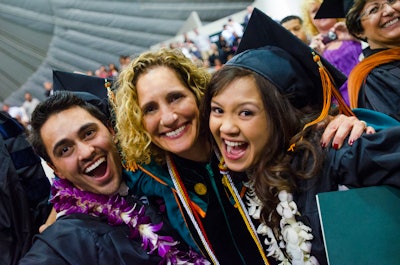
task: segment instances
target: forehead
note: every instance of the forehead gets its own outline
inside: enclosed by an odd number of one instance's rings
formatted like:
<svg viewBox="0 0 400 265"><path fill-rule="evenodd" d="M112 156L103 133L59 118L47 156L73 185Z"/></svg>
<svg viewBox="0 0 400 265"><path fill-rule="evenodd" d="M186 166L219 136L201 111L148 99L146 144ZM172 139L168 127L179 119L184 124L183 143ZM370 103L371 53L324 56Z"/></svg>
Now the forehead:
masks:
<svg viewBox="0 0 400 265"><path fill-rule="evenodd" d="M51 115L48 119L43 125L40 131L41 136L46 147L48 148L52 146L57 142L62 139L66 139L74 137L82 126L89 123L93 123L102 124L98 119L93 116L86 110L80 107L73 107Z"/></svg>
<svg viewBox="0 0 400 265"><path fill-rule="evenodd" d="M291 20L290 20L283 23L282 22L282 26L290 30L294 28L301 28L301 24L299 20L296 18Z"/></svg>
<svg viewBox="0 0 400 265"><path fill-rule="evenodd" d="M151 69L139 77L136 85L137 89L138 96L140 101L144 98L150 98L155 95L167 94L172 91L180 90L184 91L191 92L182 81L174 70L168 67L162 66Z"/></svg>
<svg viewBox="0 0 400 265"><path fill-rule="evenodd" d="M251 76L244 76L246 77L237 78L232 81L222 88L218 93L214 95L214 98L218 98L226 100L228 102L233 102L233 97L237 101L241 102L257 100L258 101L262 101L261 92L256 83L255 79ZM228 94L233 96L227 96ZM234 102L237 103L239 102Z"/></svg>

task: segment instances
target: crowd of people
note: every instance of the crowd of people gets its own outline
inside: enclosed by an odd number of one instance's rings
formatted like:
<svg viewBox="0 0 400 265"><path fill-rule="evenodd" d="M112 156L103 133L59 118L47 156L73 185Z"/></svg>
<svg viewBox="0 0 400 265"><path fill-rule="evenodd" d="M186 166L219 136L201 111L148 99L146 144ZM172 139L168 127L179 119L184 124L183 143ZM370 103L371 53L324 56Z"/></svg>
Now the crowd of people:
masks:
<svg viewBox="0 0 400 265"><path fill-rule="evenodd" d="M113 87L108 87L108 100L86 92L52 91L44 102L35 102L27 96L25 105L30 131L26 134L22 123L5 112L0 125L2 140L19 139L23 146L17 150L14 144L4 145L6 181L13 185L2 185L2 245L11 250L0 253L1 264L304 264L308 265L329 264L316 199L318 193L339 190L340 186L355 188L379 185L389 185L400 188L399 95L400 0L370 1L366 0L344 1L338 14L317 13L330 1L304 0L304 17L289 16L278 23L256 8L249 7L252 16L240 26L229 20L218 38L232 47L223 60L218 52L219 65L210 70L213 47L208 37L195 30L196 38L184 40L193 48L171 47L141 53L136 58L126 57L120 66L101 67L92 74L105 79L114 78ZM344 49L355 51L349 72L342 69L335 53L344 54ZM55 174L52 187L39 166L41 157ZM316 30L307 34L306 24ZM370 46L361 51L361 41ZM334 33L327 42L324 38L330 32ZM234 30L230 38L227 32L228 27ZM47 217L46 227L38 230ZM355 45L357 49L343 48Z"/></svg>

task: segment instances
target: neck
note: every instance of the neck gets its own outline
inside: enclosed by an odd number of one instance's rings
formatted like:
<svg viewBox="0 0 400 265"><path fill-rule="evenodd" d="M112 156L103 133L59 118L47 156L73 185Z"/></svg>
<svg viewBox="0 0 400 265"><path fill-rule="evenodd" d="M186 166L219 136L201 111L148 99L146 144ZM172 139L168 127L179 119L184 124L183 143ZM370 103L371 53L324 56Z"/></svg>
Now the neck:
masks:
<svg viewBox="0 0 400 265"><path fill-rule="evenodd" d="M211 144L207 141L203 139L199 139L190 149L190 150L184 153L180 154L175 154L183 158L197 162L208 162L211 154Z"/></svg>

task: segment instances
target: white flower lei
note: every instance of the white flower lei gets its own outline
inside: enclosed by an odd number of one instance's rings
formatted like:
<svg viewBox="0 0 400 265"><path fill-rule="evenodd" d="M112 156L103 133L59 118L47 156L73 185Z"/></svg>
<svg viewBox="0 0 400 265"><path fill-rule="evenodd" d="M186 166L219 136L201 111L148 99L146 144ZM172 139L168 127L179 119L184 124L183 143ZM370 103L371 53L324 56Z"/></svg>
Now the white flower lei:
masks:
<svg viewBox="0 0 400 265"><path fill-rule="evenodd" d="M272 257L281 262L279 265L318 265L319 263L315 257L310 255L311 249L311 242L308 242L314 238L311 232L312 229L301 222L295 220L295 215L301 215L298 211L296 203L293 200L292 194L284 190L277 195L280 201L277 206L276 209L279 215L282 216L280 223L281 233L279 237L279 243L274 236L273 230L264 223L260 224L257 229L257 233L266 237L264 243L267 247L267 255ZM250 185L246 196L249 215L253 218L259 220L262 206L262 202L257 197L252 187ZM284 249L285 253L281 250Z"/></svg>

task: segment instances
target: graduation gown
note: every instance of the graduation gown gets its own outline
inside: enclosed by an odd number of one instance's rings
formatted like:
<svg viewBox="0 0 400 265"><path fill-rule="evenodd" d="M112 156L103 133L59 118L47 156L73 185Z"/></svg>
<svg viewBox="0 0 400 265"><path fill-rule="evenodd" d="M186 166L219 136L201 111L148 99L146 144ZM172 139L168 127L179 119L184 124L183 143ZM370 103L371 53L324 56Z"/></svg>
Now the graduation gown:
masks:
<svg viewBox="0 0 400 265"><path fill-rule="evenodd" d="M22 125L5 113L0 111L0 217L0 264L5 264L10 265L17 264L18 260L28 251L31 245L33 235L38 232L39 226L44 223L51 209L48 199L50 194L50 183L42 167L40 159L34 152L27 140Z"/></svg>
<svg viewBox="0 0 400 265"><path fill-rule="evenodd" d="M162 259L155 253L150 255L142 246L142 240L139 238L129 239L130 232L129 228L126 224L114 225L108 224L107 217L98 217L80 213L75 213L60 217L42 233L35 235L32 247L29 251L20 261L19 265L24 265L39 264L43 265L64 264L91 264L106 265L113 264L148 265L146 264L158 265ZM150 218L152 223L157 224L162 222L163 224L157 234L161 235L170 236L176 241L180 242L179 249L183 251L188 251L188 247L180 237L178 233L171 227L169 221L160 209L158 204L154 204L146 200L146 198L140 198L129 189L129 194L124 198L132 205L145 205L145 214ZM127 176L124 172L124 178Z"/></svg>
<svg viewBox="0 0 400 265"><path fill-rule="evenodd" d="M208 238L214 251L216 257L220 264L226 264L243 265L264 264L256 245L251 237L235 203L227 190L222 183L222 177L218 167L219 161L214 153L209 162L202 163L192 161L175 156L173 158L181 178L185 184L191 200L200 210L204 214L201 218L201 222L204 227L204 233ZM172 180L166 169L155 163L140 166L141 170L133 172L129 172L130 180L126 183L138 194L144 194L149 197L161 197L165 203L166 212L172 225L179 233L189 246L195 250L206 255L205 247L200 238L199 233L195 228L177 195ZM203 195L196 194L194 186L201 181L207 188L207 193ZM242 178L244 175L234 177L235 187L239 193L242 189ZM211 182L211 178L215 180L215 186L218 191L218 196ZM272 260L271 265L275 264Z"/></svg>
<svg viewBox="0 0 400 265"><path fill-rule="evenodd" d="M345 143L342 148L338 150L331 148L326 151L326 158L322 172L316 177L310 180L299 180L297 184L299 188L297 193L294 194L294 198L301 216L297 219L311 227L314 238L311 242L312 244L312 250L311 254L316 257L321 265L326 265L327 263L316 199L315 195L319 193L338 190L338 185L345 185L351 188L367 187L377 185L389 185L400 188L400 165L399 161L400 155L400 127L393 127L378 132L374 134L364 134L351 146Z"/></svg>
<svg viewBox="0 0 400 265"><path fill-rule="evenodd" d="M159 263L161 258L156 255L148 255L145 250L141 247L141 241L129 239L129 229L127 225L112 226L108 224L106 218L95 217L85 214L71 214L60 218L52 225L41 234L36 235L33 246L27 254L20 260L19 265L31 265L36 264L47 265L88 264L108 265L112 264L149 265L155 265Z"/></svg>
<svg viewBox="0 0 400 265"><path fill-rule="evenodd" d="M365 82L360 89L358 99L358 107L370 109L377 111L382 112L400 120L400 57L399 60L393 62L378 66L371 71L368 75ZM365 58L382 50L383 49L373 50L367 48L364 51Z"/></svg>

